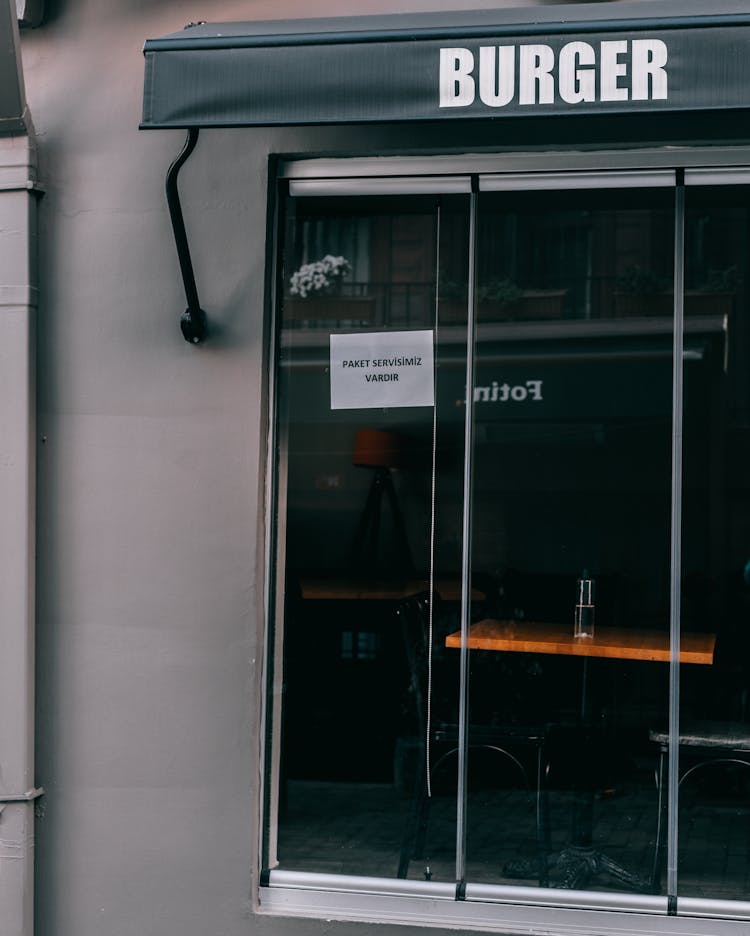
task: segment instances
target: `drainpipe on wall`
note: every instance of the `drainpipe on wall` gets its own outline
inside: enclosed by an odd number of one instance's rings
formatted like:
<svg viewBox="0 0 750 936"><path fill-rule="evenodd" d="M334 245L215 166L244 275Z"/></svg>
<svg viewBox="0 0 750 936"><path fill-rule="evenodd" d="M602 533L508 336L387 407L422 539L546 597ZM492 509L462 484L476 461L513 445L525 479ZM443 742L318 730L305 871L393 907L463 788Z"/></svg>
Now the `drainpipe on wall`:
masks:
<svg viewBox="0 0 750 936"><path fill-rule="evenodd" d="M36 248L36 180L33 129L27 113L21 73L15 1L0 0L0 159L0 930L4 936L33 936L34 830L34 802L41 791L34 789L35 445L35 317L37 301L35 258Z"/></svg>

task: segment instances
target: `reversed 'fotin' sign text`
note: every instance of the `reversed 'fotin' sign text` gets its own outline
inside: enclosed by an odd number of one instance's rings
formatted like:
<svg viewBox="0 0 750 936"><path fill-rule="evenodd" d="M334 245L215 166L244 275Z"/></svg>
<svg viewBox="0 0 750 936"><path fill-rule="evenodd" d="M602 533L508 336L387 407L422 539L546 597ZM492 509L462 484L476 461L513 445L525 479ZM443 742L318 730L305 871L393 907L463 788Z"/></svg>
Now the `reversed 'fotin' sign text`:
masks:
<svg viewBox="0 0 750 936"><path fill-rule="evenodd" d="M331 409L339 409L434 406L434 340L432 330L344 334L331 334L330 339L330 369Z"/></svg>

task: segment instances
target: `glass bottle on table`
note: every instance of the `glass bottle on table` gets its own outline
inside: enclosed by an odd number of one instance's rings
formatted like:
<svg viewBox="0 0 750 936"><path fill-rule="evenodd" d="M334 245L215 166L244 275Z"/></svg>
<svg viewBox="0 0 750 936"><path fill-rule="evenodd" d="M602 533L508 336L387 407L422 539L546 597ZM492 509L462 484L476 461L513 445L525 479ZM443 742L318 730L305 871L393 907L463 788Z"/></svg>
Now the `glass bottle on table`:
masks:
<svg viewBox="0 0 750 936"><path fill-rule="evenodd" d="M581 577L577 582L577 598L574 613L574 638L593 638L594 634L595 610L595 590L594 581L589 576L588 571L584 569Z"/></svg>

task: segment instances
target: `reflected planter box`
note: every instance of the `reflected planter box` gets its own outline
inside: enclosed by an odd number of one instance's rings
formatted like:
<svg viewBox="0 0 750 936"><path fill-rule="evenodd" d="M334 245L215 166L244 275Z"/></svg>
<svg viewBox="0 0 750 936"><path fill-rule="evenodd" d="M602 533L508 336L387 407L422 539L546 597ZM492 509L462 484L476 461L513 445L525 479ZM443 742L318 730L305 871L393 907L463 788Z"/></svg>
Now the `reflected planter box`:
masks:
<svg viewBox="0 0 750 936"><path fill-rule="evenodd" d="M563 306L566 290L524 290L519 298L509 302L490 299L481 299L477 305L477 322L529 321L554 320L563 318ZM440 303L440 320L447 324L453 323L460 324L466 320L466 302L461 300L447 300Z"/></svg>
<svg viewBox="0 0 750 936"><path fill-rule="evenodd" d="M731 292L714 293L706 292L687 291L685 297L685 314L690 315L715 315L728 316L733 311L735 294Z"/></svg>
<svg viewBox="0 0 750 936"><path fill-rule="evenodd" d="M618 318L673 316L673 295L669 293L659 293L638 295L625 293L614 293L614 316ZM685 291L685 315L728 315L732 311L734 300L734 292L716 293L693 291Z"/></svg>
<svg viewBox="0 0 750 936"><path fill-rule="evenodd" d="M373 297L324 296L320 297L300 298L294 297L285 299L283 306L283 314L286 322L313 326L319 323L336 323L369 324L374 321L375 302Z"/></svg>

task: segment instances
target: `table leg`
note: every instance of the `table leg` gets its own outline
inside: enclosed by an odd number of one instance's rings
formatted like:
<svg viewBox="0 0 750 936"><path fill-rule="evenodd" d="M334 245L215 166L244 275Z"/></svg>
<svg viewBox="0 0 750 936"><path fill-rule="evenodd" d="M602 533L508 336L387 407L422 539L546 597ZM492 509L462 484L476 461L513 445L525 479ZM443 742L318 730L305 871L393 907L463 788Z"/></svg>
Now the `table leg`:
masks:
<svg viewBox="0 0 750 936"><path fill-rule="evenodd" d="M584 889L593 877L606 873L624 886L643 893L652 893L653 882L621 865L609 856L593 847L594 806L595 800L593 784L586 784L584 788L576 790L575 800L571 811L571 825L570 844L558 852L547 855L547 866L549 871L556 871L560 876L560 882L551 886L567 889ZM538 874L538 864L530 860L520 860L507 863L503 869L504 876L514 878L530 878ZM583 658L581 706L580 717L582 731L590 725L589 704L589 685L588 658Z"/></svg>

